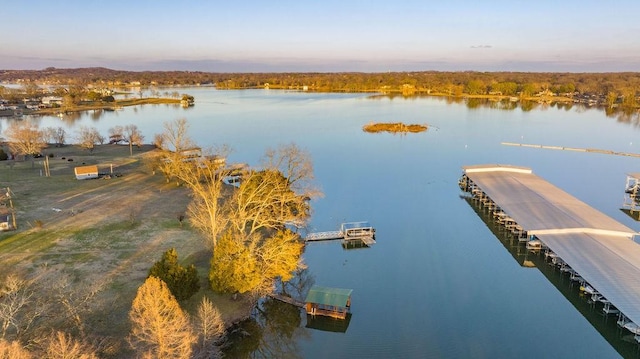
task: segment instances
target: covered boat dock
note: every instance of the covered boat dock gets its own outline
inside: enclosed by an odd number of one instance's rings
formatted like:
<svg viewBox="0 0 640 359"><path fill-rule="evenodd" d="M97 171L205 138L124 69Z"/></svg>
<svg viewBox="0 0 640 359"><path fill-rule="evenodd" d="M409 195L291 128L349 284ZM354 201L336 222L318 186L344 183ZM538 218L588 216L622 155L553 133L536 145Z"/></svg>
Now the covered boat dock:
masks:
<svg viewBox="0 0 640 359"><path fill-rule="evenodd" d="M345 319L349 311L351 303L351 297L352 289L333 288L317 286L314 285L309 291L305 300L305 308L307 313L313 316L320 315L341 319Z"/></svg>
<svg viewBox="0 0 640 359"><path fill-rule="evenodd" d="M591 288L596 295L595 299L603 303L605 314L614 306L624 319L620 324L634 333L639 340L640 330L635 324L640 324L640 245L633 240L636 232L537 176L529 168L504 165L478 165L463 167L464 172L460 181L460 187L492 212L494 217L525 242L539 241L542 248L555 258L559 258L573 274L578 275L584 280L584 286Z"/></svg>

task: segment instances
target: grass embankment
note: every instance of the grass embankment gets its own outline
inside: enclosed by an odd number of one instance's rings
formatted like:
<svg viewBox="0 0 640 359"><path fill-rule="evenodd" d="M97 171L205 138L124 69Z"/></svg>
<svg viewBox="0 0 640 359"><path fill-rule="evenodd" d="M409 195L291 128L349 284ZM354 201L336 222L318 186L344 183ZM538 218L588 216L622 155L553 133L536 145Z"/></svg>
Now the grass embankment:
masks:
<svg viewBox="0 0 640 359"><path fill-rule="evenodd" d="M188 189L165 181L162 175L152 175L141 162L154 149L150 144L134 150L134 156L129 156L129 146L100 145L91 153L76 146L50 147L42 152L54 156L49 158L51 177L41 177L42 158L22 162L0 161L0 187L10 187L19 230L0 233L0 274L12 271L33 273L45 267L55 275L72 277L77 285L90 283L101 287L84 318L94 334L112 338L126 349L125 337L129 330L128 312L138 287L142 284L151 266L170 248L176 248L183 264L196 264L201 278L202 289L194 297L180 304L192 314L201 297L207 295L220 310L226 322L230 324L245 317L250 308L241 300L235 301L228 295L213 293L209 288L207 277L211 253L198 233L186 223L180 224L177 215L184 214L190 199ZM96 164L101 172L119 174L108 179L76 180L73 171L74 166Z"/></svg>
<svg viewBox="0 0 640 359"><path fill-rule="evenodd" d="M370 123L364 126L363 127L363 131L370 133L388 132L393 133L417 133L427 131L428 127L429 126L417 124L412 124L408 125L400 122L398 123Z"/></svg>

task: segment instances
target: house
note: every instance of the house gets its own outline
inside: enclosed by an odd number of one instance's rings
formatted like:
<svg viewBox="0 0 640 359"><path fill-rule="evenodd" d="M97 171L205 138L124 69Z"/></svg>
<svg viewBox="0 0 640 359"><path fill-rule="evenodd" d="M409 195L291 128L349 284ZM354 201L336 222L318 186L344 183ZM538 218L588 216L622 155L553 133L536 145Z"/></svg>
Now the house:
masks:
<svg viewBox="0 0 640 359"><path fill-rule="evenodd" d="M62 97L50 96L46 96L41 99L42 104L49 106L51 106L55 104L58 105L62 105L63 101L63 99Z"/></svg>
<svg viewBox="0 0 640 359"><path fill-rule="evenodd" d="M318 286L314 285L309 291L305 300L305 308L307 313L313 316L320 315L341 319L345 319L350 309L352 289L331 288Z"/></svg>
<svg viewBox="0 0 640 359"><path fill-rule="evenodd" d="M99 174L97 165L91 165L89 166L83 166L75 167L74 169L75 175L77 180L98 178Z"/></svg>

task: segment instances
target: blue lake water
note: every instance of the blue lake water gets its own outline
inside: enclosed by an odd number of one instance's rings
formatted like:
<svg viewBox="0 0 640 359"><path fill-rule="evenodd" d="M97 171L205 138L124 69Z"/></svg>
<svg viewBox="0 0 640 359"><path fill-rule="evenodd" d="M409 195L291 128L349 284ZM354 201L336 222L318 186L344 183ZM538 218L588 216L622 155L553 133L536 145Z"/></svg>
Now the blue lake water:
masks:
<svg viewBox="0 0 640 359"><path fill-rule="evenodd" d="M234 354L251 357L356 358L502 358L639 357L636 345L625 341L628 333L616 331L615 319L600 316L598 307L590 309L562 277L533 268L523 267L463 198L457 183L464 165L498 163L531 167L535 173L583 201L637 231L639 224L621 212L626 174L640 170L640 158L505 146L501 141L602 149L640 153L639 120L625 122L596 110L575 106L569 109L541 105L530 111L475 108L437 98L372 98L362 94L324 94L262 90L220 91L208 88L190 88L183 91L196 97L196 106L186 109L168 105L146 106L99 114L86 113L65 122L56 117L33 118L43 127L64 125L71 134L81 126L94 126L104 134L115 125L136 124L148 140L161 131L163 122L185 117L191 125L191 135L201 147L229 145L234 149L229 161L256 164L266 148L294 142L311 153L317 182L325 197L313 201L312 231L336 230L341 222L366 220L376 227L377 244L369 248L344 250L338 242L312 243L305 249L306 274L318 285L353 289L351 315L345 333L306 328L306 315L284 334L266 319L259 342L255 346L243 344L249 352ZM429 124L428 132L405 135L363 133L362 126L370 122L396 122ZM576 295L564 295L559 288ZM7 119L0 122L5 129Z"/></svg>

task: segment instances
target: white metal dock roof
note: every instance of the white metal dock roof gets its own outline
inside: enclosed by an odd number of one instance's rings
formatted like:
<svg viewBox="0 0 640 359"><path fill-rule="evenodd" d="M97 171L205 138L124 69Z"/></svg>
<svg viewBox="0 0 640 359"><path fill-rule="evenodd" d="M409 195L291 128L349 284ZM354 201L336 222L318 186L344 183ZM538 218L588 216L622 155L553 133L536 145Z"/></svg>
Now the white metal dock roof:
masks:
<svg viewBox="0 0 640 359"><path fill-rule="evenodd" d="M628 239L618 236L592 235L582 234L546 235L537 237L543 242L576 271L607 299L635 323L640 323L640 245Z"/></svg>
<svg viewBox="0 0 640 359"><path fill-rule="evenodd" d="M568 264L606 298L636 324L640 324L640 245L631 239L636 232L556 187L534 174L528 168L499 165L463 166L465 174L507 214L529 233L533 234Z"/></svg>
<svg viewBox="0 0 640 359"><path fill-rule="evenodd" d="M575 232L588 232L622 236L631 238L636 232L567 193L536 175L529 168L500 165L483 165L479 166L463 166L466 175L508 215L512 218L530 234L537 235L545 233L549 234Z"/></svg>

